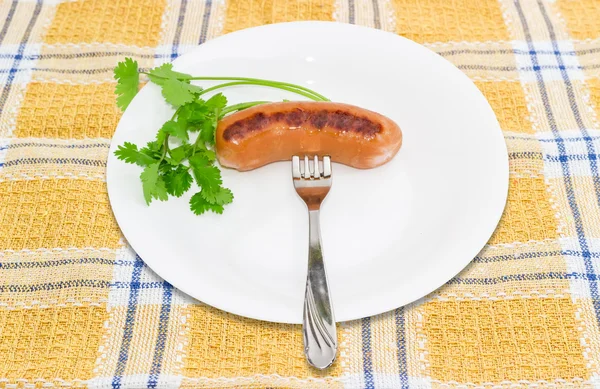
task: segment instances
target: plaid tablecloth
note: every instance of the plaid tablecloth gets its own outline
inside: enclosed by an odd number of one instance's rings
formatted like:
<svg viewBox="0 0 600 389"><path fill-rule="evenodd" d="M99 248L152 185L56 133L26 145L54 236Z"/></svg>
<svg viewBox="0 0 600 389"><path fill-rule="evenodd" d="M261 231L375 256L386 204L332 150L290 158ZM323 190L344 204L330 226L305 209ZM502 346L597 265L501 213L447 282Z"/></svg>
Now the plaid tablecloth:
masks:
<svg viewBox="0 0 600 389"><path fill-rule="evenodd" d="M600 387L600 160L600 0L128 0L32 1L3 1L0 6L0 322L0 388L30 387L151 388L199 387L272 388L443 388ZM113 218L106 194L105 171L109 142L120 116L115 104L112 68L127 55L137 59L143 68L161 64L220 34L265 23L315 19L361 24L394 32L426 45L467 73L486 96L498 116L510 154L510 187L508 203L500 225L486 247L462 273L423 301L382 315L340 325L340 355L334 366L322 374L309 368L304 360L300 327L259 322L230 315L190 299L156 276L127 245Z"/></svg>

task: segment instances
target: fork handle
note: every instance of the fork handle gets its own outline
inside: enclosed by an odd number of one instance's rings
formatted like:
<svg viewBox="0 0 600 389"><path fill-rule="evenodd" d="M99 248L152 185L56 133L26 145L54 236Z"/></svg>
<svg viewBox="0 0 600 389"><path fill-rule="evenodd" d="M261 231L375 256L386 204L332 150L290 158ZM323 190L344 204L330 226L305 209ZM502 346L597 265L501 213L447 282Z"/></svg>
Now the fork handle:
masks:
<svg viewBox="0 0 600 389"><path fill-rule="evenodd" d="M303 333L305 352L308 362L316 368L323 369L331 365L335 359L337 351L337 341L336 326L329 291L322 253L319 214L318 210L309 210L309 255L303 319Z"/></svg>

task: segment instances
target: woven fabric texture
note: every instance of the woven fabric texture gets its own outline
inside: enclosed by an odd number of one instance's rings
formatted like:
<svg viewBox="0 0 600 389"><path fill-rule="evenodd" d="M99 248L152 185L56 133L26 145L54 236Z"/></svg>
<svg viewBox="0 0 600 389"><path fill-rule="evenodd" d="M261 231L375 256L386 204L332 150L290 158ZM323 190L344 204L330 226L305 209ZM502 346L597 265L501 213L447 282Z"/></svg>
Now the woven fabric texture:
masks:
<svg viewBox="0 0 600 389"><path fill-rule="evenodd" d="M600 388L600 123L600 0L269 0L5 0L0 3L0 388L462 388ZM124 241L112 214L107 197L105 171L109 142L121 114L115 105L112 69L118 61L130 55L146 68L169 62L194 47L222 34L253 26L296 20L325 20L364 25L403 35L432 49L466 73L488 99L499 120L510 155L510 187L507 208L493 237L468 267L445 286L418 302L395 311L339 325L340 355L333 367L323 373L309 368L304 360L300 326L258 322L228 314L190 299L154 274Z"/></svg>

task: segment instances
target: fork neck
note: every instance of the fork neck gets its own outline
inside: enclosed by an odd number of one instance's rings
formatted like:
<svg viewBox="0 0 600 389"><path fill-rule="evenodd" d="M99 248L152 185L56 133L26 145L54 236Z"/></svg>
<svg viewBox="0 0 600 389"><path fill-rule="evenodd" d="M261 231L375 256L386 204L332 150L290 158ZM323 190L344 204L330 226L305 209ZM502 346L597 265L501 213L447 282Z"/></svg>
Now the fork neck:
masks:
<svg viewBox="0 0 600 389"><path fill-rule="evenodd" d="M306 204L309 211L319 211L321 204L329 191L329 187L310 187L304 188L300 187L295 189Z"/></svg>
<svg viewBox="0 0 600 389"><path fill-rule="evenodd" d="M320 218L320 215L319 209L314 210L310 210L309 213L309 269L319 263L319 267L323 266L322 262L323 262L321 243Z"/></svg>

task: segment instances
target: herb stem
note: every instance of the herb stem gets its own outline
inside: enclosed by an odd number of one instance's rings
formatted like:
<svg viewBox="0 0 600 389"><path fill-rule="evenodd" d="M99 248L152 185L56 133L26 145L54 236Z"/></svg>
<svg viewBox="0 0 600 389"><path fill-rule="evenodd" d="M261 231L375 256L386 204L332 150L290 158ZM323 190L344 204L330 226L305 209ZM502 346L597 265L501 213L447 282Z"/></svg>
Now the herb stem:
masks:
<svg viewBox="0 0 600 389"><path fill-rule="evenodd" d="M241 85L255 85L275 88L284 90L292 92L297 94L302 95L312 100L317 101L324 101L319 97L314 95L309 92L291 87L277 84L272 82L264 81L236 81L232 82L226 83L216 85L212 87L207 88L200 92L200 95L219 89L232 86Z"/></svg>
<svg viewBox="0 0 600 389"><path fill-rule="evenodd" d="M166 134L165 139L163 145L163 152L159 161L159 164L163 161L167 154L168 153L170 157L170 150L168 144L168 139L169 141L170 134ZM172 116L171 120L175 120L181 108L182 107L178 107Z"/></svg>
<svg viewBox="0 0 600 389"><path fill-rule="evenodd" d="M192 154L195 154L196 152L197 147L202 138L200 134L199 133L193 145L192 146Z"/></svg>
<svg viewBox="0 0 600 389"><path fill-rule="evenodd" d="M268 103L270 103L270 101L251 101L253 102L248 102L231 105L225 108L221 111L221 113L220 117L222 117L230 113L238 111L258 105Z"/></svg>
<svg viewBox="0 0 600 389"><path fill-rule="evenodd" d="M172 116L171 120L175 120L175 119L180 111L181 110L181 106L177 108Z"/></svg>
<svg viewBox="0 0 600 389"><path fill-rule="evenodd" d="M278 81L263 79L256 78L238 77L192 77L188 80L204 80L208 81L212 80L235 81L239 81L256 82L274 84L281 86L289 87L307 92L316 97L322 101L330 101L328 98L308 88L295 84Z"/></svg>
<svg viewBox="0 0 600 389"><path fill-rule="evenodd" d="M285 90L303 95L315 101L330 101L328 98L308 88L295 84L284 82L257 78L237 77L223 77L217 76L215 77L177 77L181 80L194 80L217 81L241 81L248 82L248 84L232 84L235 85L259 85L268 86ZM148 75L151 73L141 71L138 73ZM166 78L155 75L153 77ZM223 87L228 84L221 84ZM219 85L215 86L219 88Z"/></svg>
<svg viewBox="0 0 600 389"><path fill-rule="evenodd" d="M168 141L170 134L166 134L165 137L165 139L163 145L163 151L160 159L158 163L160 167L160 165L166 156L167 152L170 152L168 145Z"/></svg>

